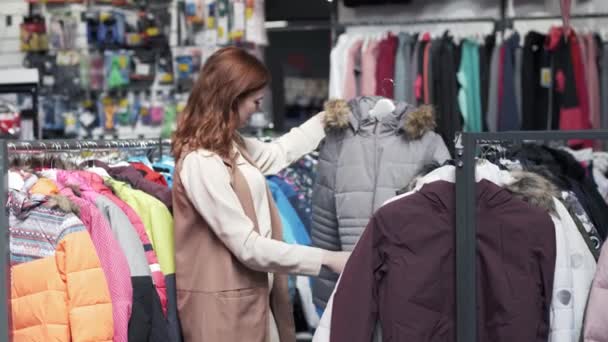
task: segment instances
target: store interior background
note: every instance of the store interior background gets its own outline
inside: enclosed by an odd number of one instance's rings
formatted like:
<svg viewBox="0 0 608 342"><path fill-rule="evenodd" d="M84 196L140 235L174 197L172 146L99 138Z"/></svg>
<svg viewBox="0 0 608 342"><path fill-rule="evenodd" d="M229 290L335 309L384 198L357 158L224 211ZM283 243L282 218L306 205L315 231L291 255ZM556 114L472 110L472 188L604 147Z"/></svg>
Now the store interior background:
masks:
<svg viewBox="0 0 608 342"><path fill-rule="evenodd" d="M266 24L269 44L263 48L264 59L271 72L273 81L264 106L267 122L265 134L277 134L297 125L313 114L319 111L327 97L327 88L330 68L329 57L332 46L338 34L348 27L361 22L384 22L388 23L433 18L465 18L483 16L499 17L501 9L499 0L412 0L404 4L384 3L351 8L345 6L341 0L265 0ZM0 69L23 68L24 53L20 52L19 25L23 16L28 14L28 3L24 0L3 0L0 9ZM506 11L506 16L525 15L558 15L560 11L559 0L508 0ZM95 132L92 138L156 138L160 134L157 128L140 127L120 129L110 135L102 131ZM572 14L608 12L608 1L604 0L573 1ZM475 30L492 30L491 24L479 23L473 24L460 23L424 25L417 27L408 26L411 30L430 29L436 30L450 29L457 30L465 26ZM516 22L515 28L525 32L534 28L545 32L552 24L560 24L559 19L529 22ZM177 46L177 0L171 6L171 46ZM602 28L608 19L575 20L574 27ZM86 43L85 25L81 23L81 34L77 37L80 43ZM85 10L84 5L69 5L75 13ZM374 26L363 26L361 30L373 30Z"/></svg>

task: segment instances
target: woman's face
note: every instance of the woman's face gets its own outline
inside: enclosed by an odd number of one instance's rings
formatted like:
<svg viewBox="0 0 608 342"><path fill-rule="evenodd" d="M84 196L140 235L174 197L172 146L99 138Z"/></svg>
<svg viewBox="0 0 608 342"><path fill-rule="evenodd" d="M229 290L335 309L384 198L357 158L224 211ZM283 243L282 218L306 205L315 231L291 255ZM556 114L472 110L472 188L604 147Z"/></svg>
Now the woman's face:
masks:
<svg viewBox="0 0 608 342"><path fill-rule="evenodd" d="M252 114L261 110L262 102L264 98L264 88L255 92L244 98L242 102L239 105L239 109L240 126L243 127L246 125Z"/></svg>

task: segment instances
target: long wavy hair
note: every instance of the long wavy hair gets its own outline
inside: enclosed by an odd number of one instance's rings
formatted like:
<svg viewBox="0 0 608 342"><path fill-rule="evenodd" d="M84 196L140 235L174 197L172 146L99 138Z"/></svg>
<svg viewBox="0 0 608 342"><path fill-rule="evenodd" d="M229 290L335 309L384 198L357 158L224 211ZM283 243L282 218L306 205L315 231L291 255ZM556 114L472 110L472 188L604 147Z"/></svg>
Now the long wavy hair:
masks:
<svg viewBox="0 0 608 342"><path fill-rule="evenodd" d="M234 142L242 143L238 132L240 124L238 109L241 101L249 95L267 86L270 81L270 76L267 68L254 56L242 49L234 47L227 47L216 52L209 58L200 71L184 110L178 117L176 130L173 135L172 152L177 161L188 152L202 148L216 153L225 158L232 158L232 147Z"/></svg>

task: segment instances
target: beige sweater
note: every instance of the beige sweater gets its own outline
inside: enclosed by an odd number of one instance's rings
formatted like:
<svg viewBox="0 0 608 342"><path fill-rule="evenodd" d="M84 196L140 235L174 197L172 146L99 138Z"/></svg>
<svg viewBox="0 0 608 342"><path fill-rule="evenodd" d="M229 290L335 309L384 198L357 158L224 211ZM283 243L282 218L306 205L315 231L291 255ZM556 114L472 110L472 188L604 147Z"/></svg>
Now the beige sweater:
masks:
<svg viewBox="0 0 608 342"><path fill-rule="evenodd" d="M260 233L254 232L254 226L243 210L237 197L230 184L230 176L228 168L217 154L203 149L190 153L185 157L180 175L189 199L219 238L240 261L251 268L260 271L298 274L315 276L319 274L322 262L322 250L307 246L293 245L271 239L271 226L269 202L267 196L265 175L276 173L304 155L314 150L325 136L321 113L271 143L265 143L253 138L245 138L247 151L257 165L250 165L240 154L237 159L237 165L249 184L257 216Z"/></svg>

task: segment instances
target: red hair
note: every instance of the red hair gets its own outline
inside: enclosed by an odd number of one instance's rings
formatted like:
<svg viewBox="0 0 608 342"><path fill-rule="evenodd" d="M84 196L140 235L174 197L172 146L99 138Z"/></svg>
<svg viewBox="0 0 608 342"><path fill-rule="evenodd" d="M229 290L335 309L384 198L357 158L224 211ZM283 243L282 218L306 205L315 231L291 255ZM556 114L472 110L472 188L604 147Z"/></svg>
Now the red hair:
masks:
<svg viewBox="0 0 608 342"><path fill-rule="evenodd" d="M219 50L209 58L200 71L184 110L178 117L176 130L173 136L172 151L177 161L188 152L202 148L216 153L225 158L231 158L232 146L234 142L240 142L240 137L238 133L240 122L238 110L240 102L250 94L266 87L270 80L269 72L262 62L244 50L236 47L228 47Z"/></svg>

